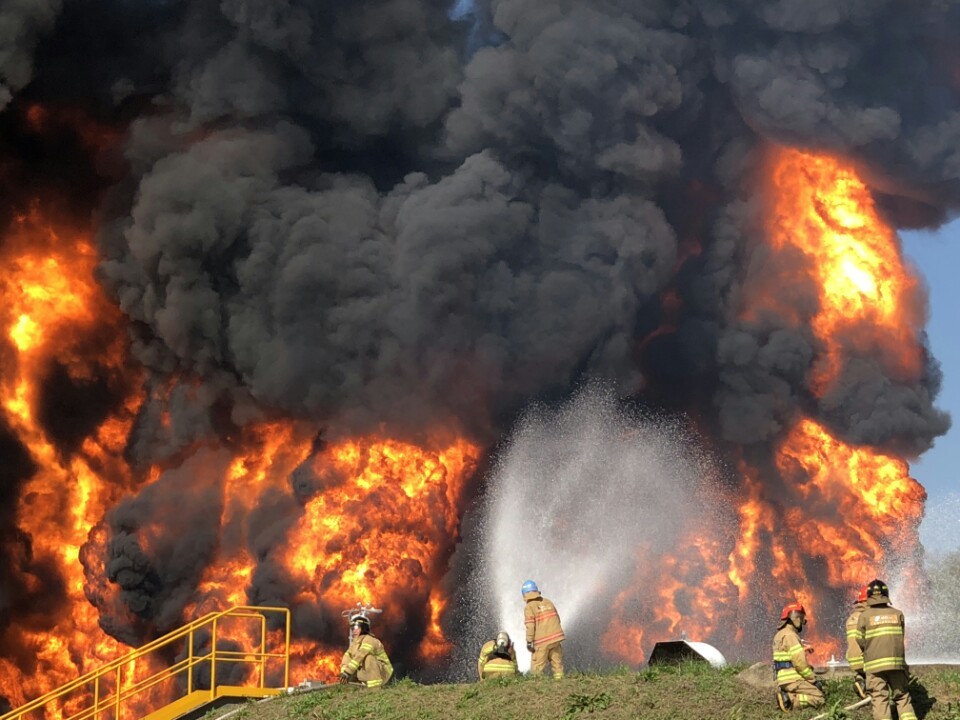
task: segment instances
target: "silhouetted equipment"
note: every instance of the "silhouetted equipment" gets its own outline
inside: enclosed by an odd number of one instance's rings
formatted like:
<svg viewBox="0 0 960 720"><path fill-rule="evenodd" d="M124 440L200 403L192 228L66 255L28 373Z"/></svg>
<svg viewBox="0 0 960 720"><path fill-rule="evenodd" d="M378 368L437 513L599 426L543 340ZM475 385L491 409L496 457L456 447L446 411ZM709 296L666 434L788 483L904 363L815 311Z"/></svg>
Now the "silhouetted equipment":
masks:
<svg viewBox="0 0 960 720"><path fill-rule="evenodd" d="M684 662L703 662L717 668L725 667L727 663L721 652L707 643L685 640L665 641L656 643L648 659L648 665L667 664L678 664Z"/></svg>

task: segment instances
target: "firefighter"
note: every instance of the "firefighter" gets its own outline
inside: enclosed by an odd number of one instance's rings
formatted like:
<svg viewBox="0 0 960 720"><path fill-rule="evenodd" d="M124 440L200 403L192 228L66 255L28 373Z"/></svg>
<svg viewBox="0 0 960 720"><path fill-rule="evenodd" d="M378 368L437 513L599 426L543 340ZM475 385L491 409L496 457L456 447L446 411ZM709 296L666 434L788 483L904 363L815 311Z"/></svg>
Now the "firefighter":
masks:
<svg viewBox="0 0 960 720"><path fill-rule="evenodd" d="M549 662L554 679L561 679L564 674L562 644L565 637L555 605L550 600L543 598L534 580L528 580L523 583L521 590L525 602L524 617L526 633L526 646L528 651L532 653L531 671L533 675L542 675Z"/></svg>
<svg viewBox="0 0 960 720"><path fill-rule="evenodd" d="M799 637L807 621L804 606L798 602L790 602L782 610L778 630L773 639L773 653L775 682L778 686L777 699L780 710L787 711L791 709L818 708L826 704L822 681L818 679L806 658L806 651Z"/></svg>
<svg viewBox="0 0 960 720"><path fill-rule="evenodd" d="M370 634L370 621L365 615L357 614L350 618L352 641L342 660L339 679L340 684L351 682L359 682L370 688L380 688L393 676L393 667L380 640Z"/></svg>
<svg viewBox="0 0 960 720"><path fill-rule="evenodd" d="M478 661L478 674L481 679L509 676L514 676L518 674L518 669L515 648L509 636L505 631L499 631L494 640L487 641L482 647Z"/></svg>
<svg viewBox="0 0 960 720"><path fill-rule="evenodd" d="M865 674L863 667L863 653L858 642L858 620L866 605L868 586L860 587L855 603L853 611L847 619L845 625L847 644L846 658L854 675L854 688L857 695L862 699L867 698Z"/></svg>
<svg viewBox="0 0 960 720"><path fill-rule="evenodd" d="M909 678L909 669L905 659L904 628L905 624L903 613L889 604L889 593L887 584L876 578L867 585L867 605L858 619L858 644L862 650L867 692L872 700L874 720L889 720L892 716L892 705L896 704L899 720L917 720L908 690Z"/></svg>

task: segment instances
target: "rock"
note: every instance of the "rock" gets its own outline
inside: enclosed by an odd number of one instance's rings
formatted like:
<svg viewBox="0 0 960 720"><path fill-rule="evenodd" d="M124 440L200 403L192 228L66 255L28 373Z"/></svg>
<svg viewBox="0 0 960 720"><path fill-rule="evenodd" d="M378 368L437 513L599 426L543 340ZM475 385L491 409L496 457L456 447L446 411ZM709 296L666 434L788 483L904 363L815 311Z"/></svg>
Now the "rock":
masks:
<svg viewBox="0 0 960 720"><path fill-rule="evenodd" d="M738 674L737 679L750 686L762 689L774 690L775 686L771 663L757 662Z"/></svg>

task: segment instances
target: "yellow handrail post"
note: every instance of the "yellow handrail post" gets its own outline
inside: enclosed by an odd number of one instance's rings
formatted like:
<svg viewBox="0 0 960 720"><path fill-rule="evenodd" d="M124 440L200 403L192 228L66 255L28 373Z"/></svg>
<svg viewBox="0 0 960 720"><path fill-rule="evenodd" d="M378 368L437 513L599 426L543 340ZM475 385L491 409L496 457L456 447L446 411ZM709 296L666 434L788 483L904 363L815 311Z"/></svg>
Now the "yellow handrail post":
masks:
<svg viewBox="0 0 960 720"><path fill-rule="evenodd" d="M266 686L265 682L266 652L266 619L265 615L261 613L261 635L260 658L260 687L263 688Z"/></svg>
<svg viewBox="0 0 960 720"><path fill-rule="evenodd" d="M193 666L194 662L194 632L191 628L188 639L188 673L187 694L192 693Z"/></svg>
<svg viewBox="0 0 960 720"><path fill-rule="evenodd" d="M100 688L100 678L101 677L97 676L94 681L94 701L93 720L99 720L98 716L99 714Z"/></svg>
<svg viewBox="0 0 960 720"><path fill-rule="evenodd" d="M284 688L289 687L289 674L290 652L291 617L289 609L285 612L286 622L285 655L284 682Z"/></svg>
<svg viewBox="0 0 960 720"><path fill-rule="evenodd" d="M115 688L115 701L114 705L115 709L115 720L119 720L120 716L120 699L122 683L122 672L123 664L117 666L117 676Z"/></svg>
<svg viewBox="0 0 960 720"><path fill-rule="evenodd" d="M216 656L217 634L217 619L215 618L212 623L212 632L211 665L210 696L211 701L215 698L216 674Z"/></svg>

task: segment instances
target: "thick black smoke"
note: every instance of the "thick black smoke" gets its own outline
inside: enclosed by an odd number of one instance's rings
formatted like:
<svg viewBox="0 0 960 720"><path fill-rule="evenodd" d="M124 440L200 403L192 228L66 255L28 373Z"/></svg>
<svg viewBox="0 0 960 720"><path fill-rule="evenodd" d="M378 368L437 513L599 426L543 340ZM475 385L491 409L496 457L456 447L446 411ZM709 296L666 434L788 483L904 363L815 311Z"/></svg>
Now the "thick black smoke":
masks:
<svg viewBox="0 0 960 720"><path fill-rule="evenodd" d="M960 57L949 31L960 21L960 3L945 0L690 0L479 0L466 20L450 21L451 3L434 0L358 0L347 3L264 0L166 0L132 13L121 0L67 1L55 25L56 3L24 2L0 13L0 107L70 98L95 116L130 119L123 174L100 204L101 279L132 323L135 356L150 373L148 396L129 446L134 462L175 462L199 443L275 413L327 423L339 433L384 426L400 437L453 421L480 442L493 442L528 400L564 396L581 377L603 377L640 401L693 412L729 448L770 443L801 414L812 415L848 441L915 455L948 429L949 419L933 406L941 376L932 357L920 383L905 382L859 344L849 344L841 383L820 399L805 383L820 349L812 333L772 314L752 323L738 319L750 287L790 258L768 254L763 242L760 170L769 144L841 153L861 168L889 220L900 226L937 225L960 207ZM164 627L180 611L217 541L169 500L192 494L186 465L110 514L107 567L130 613ZM117 35L142 40L81 44L63 37L93 37L80 5L112 18ZM250 596L290 600L295 590L267 566L257 574ZM267 537L279 537L297 512L292 502L271 504L257 515ZM816 313L816 293L803 286L783 289L809 317ZM146 545L137 535L175 523ZM665 292L678 299L679 312L667 312ZM95 88L81 101L76 86Z"/></svg>
<svg viewBox="0 0 960 720"><path fill-rule="evenodd" d="M613 377L628 394L640 386L636 326L643 307L675 278L679 232L686 233L693 184L709 186L717 199L699 212L701 257L683 268L687 314L676 333L697 338L672 352L709 358L683 362L712 375L722 434L733 442L767 441L810 399L802 378L816 352L809 337L771 321L769 328L740 327L732 320L739 294L762 261L752 246L757 233L748 199L759 141L844 152L875 176L885 197L910 187L902 206L930 205L940 218L958 198L952 158L956 104L949 57L935 57L944 15L931 6L909 14L898 4L852 3L823 11L802 3L492 3L475 11L493 21L500 41L461 64L465 33L446 19L447 6L436 3L357 3L330 15L305 4L226 3L221 11L196 2L167 97L172 111L136 123L128 146L136 188L118 221L104 235L104 277L129 315L150 328L140 355L153 367L212 378L222 393L250 392L255 402L307 417L335 418L343 427L382 422L418 430L438 415L458 417L488 438L531 396L561 392L583 374ZM921 451L947 426L930 403L939 383L934 368L920 387L902 387L866 358L851 358L850 378L817 411L850 440ZM871 421L879 394L884 422ZM878 80L876 68L890 69L890 82Z"/></svg>

